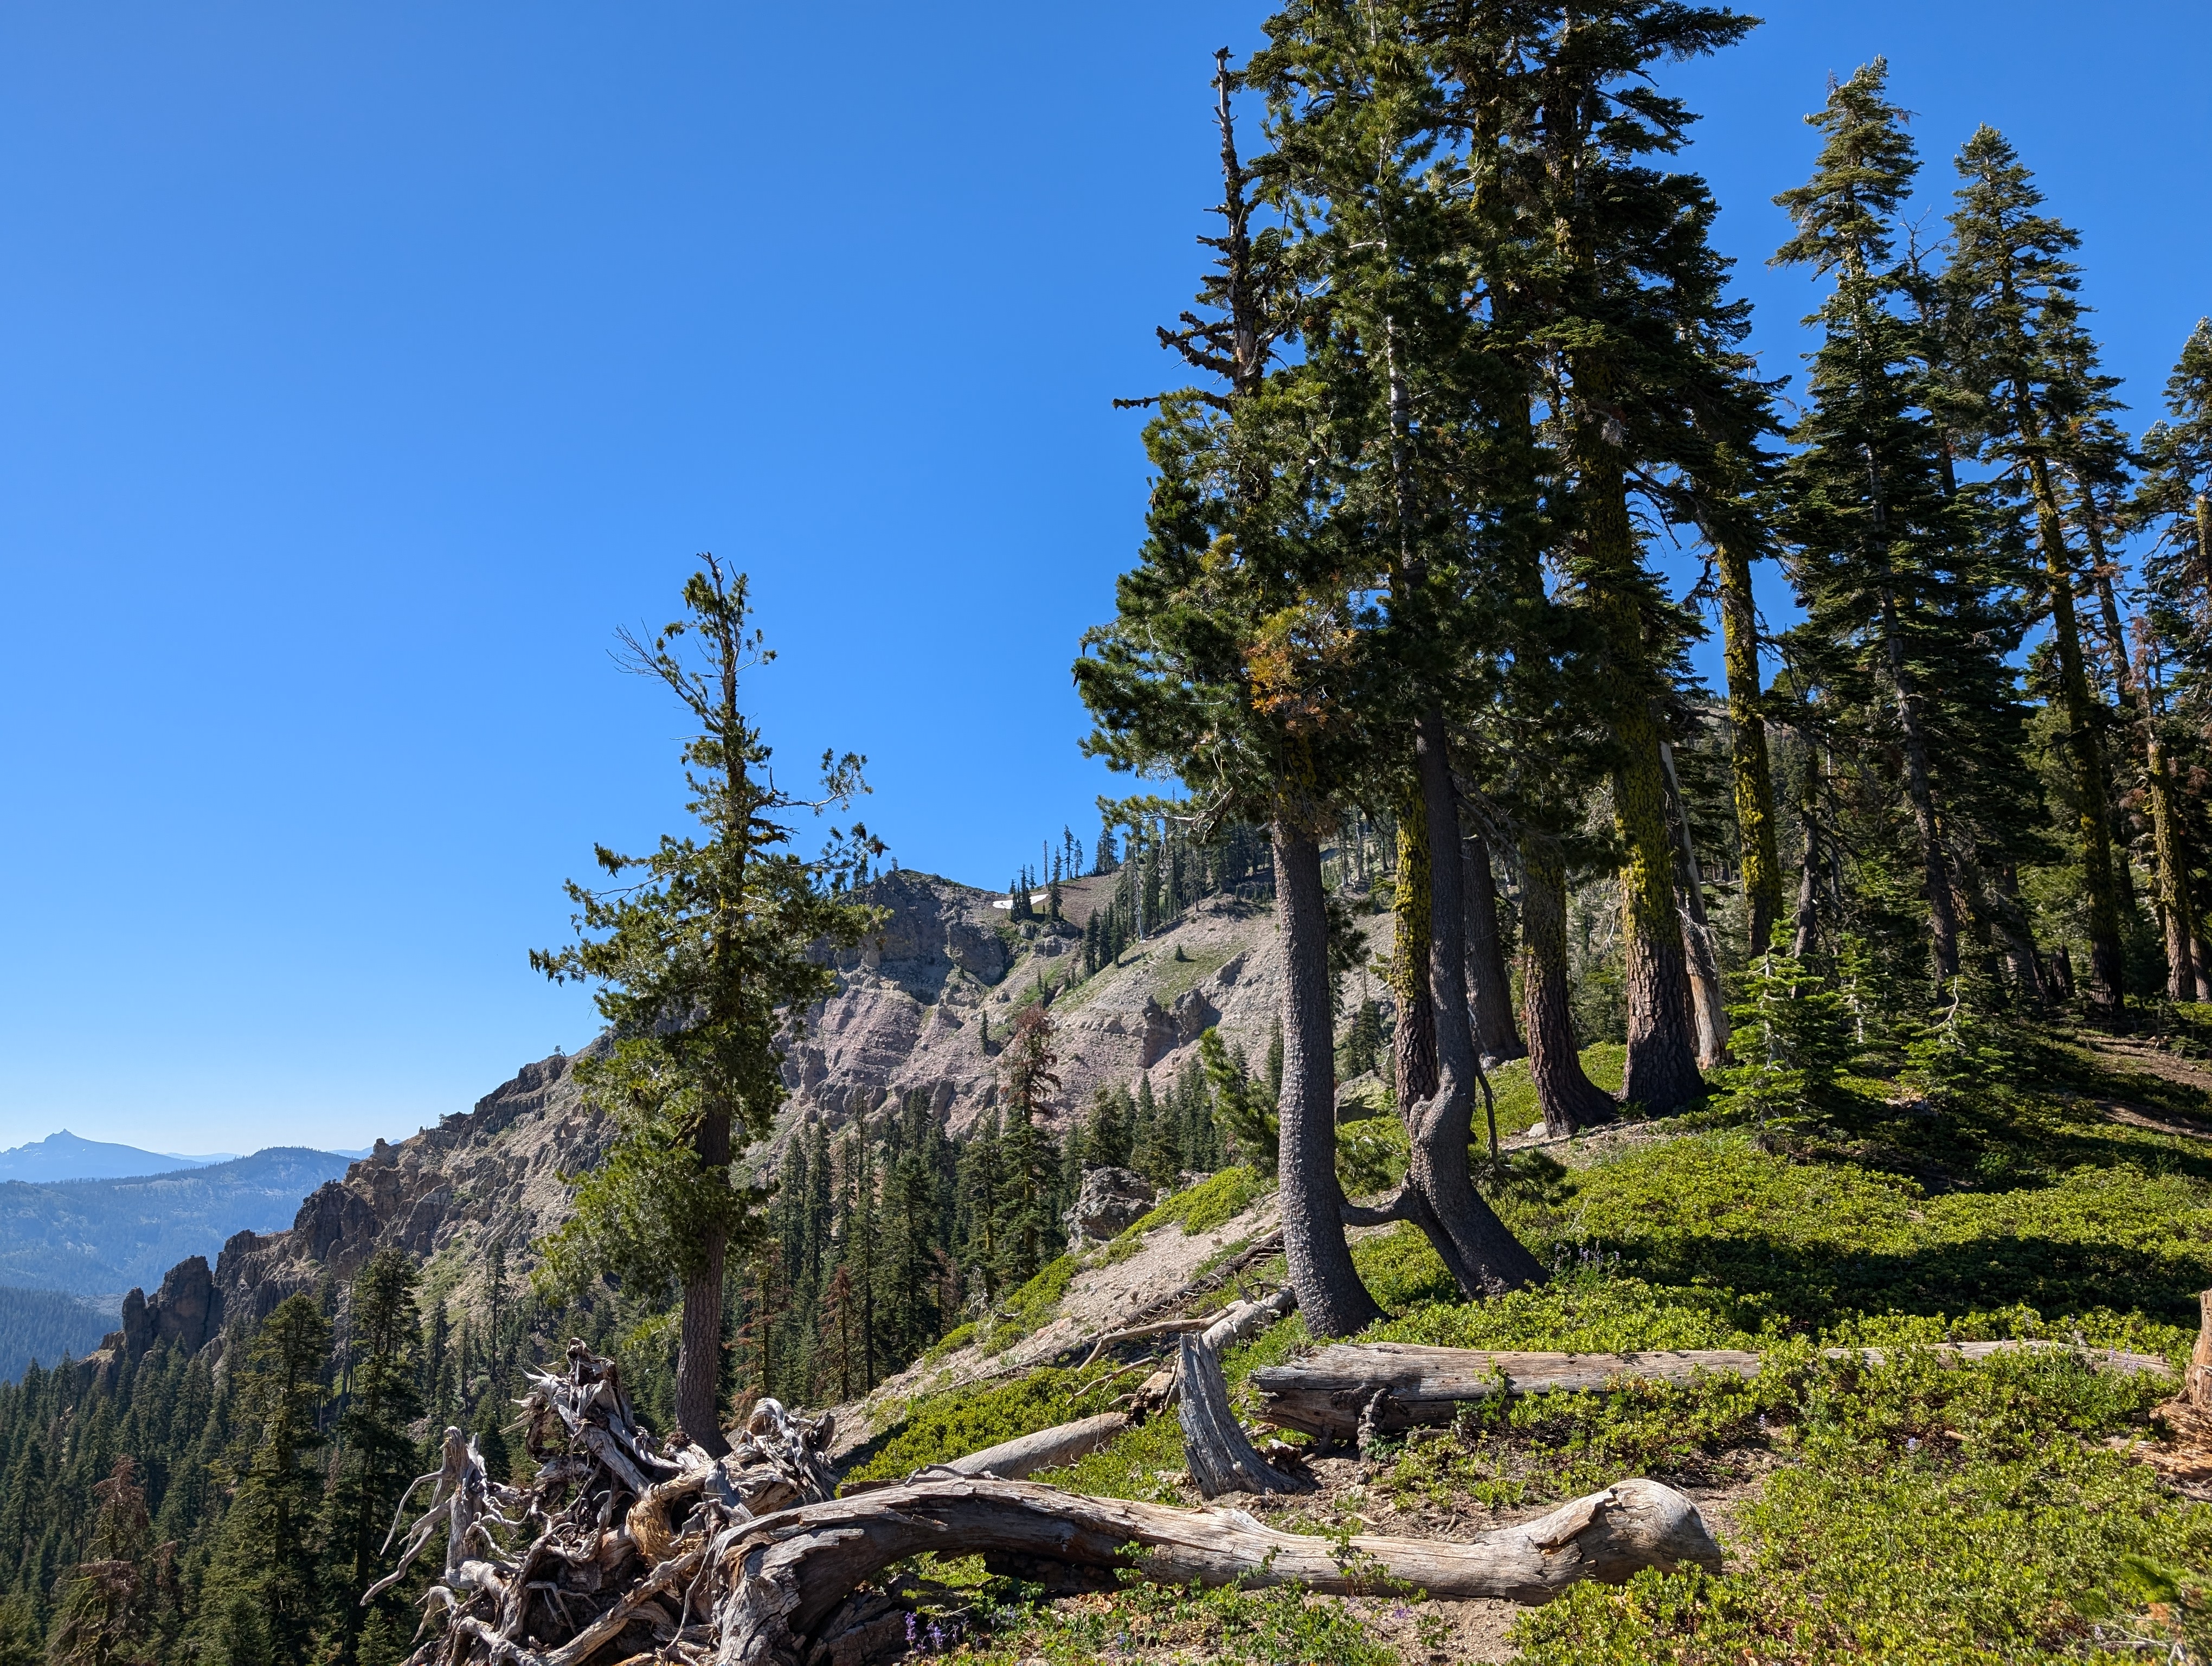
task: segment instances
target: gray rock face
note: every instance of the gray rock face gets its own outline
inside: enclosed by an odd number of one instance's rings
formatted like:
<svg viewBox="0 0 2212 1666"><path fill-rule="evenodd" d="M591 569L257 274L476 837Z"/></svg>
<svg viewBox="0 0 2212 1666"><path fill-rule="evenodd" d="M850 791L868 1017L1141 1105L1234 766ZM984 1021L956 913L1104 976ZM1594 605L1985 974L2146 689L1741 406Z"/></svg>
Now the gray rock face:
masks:
<svg viewBox="0 0 2212 1666"><path fill-rule="evenodd" d="M1099 1167L1085 1170L1077 1199L1066 1219L1071 1235L1102 1242L1116 1237L1152 1209L1155 1195L1152 1183L1135 1171L1116 1167Z"/></svg>
<svg viewBox="0 0 2212 1666"><path fill-rule="evenodd" d="M946 956L961 969L987 983L994 983L1004 976L1007 965L1005 945L996 932L963 919L955 918L947 922L945 945Z"/></svg>

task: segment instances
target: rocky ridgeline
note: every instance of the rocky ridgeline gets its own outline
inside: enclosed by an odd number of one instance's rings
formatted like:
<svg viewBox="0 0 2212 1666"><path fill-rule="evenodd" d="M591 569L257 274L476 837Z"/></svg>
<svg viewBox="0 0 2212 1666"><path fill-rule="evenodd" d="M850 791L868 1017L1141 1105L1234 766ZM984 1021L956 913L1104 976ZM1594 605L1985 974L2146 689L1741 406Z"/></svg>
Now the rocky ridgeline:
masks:
<svg viewBox="0 0 2212 1666"><path fill-rule="evenodd" d="M565 1219L569 1196L559 1177L590 1165L604 1149L609 1130L578 1093L569 1055L533 1062L472 1108L395 1145L379 1140L372 1153L306 1198L288 1231L234 1235L212 1266L196 1255L173 1267L153 1297L134 1289L124 1303L123 1324L82 1366L106 1372L160 1342L197 1349L258 1322L290 1293L349 1278L379 1250L395 1245L424 1258L504 1243L525 1270L529 1243ZM910 1092L922 1092L960 1130L1000 1101L999 1054L1021 1004L1080 966L1081 931L1066 921L1013 921L990 893L908 871L874 881L867 895L887 912L878 935L839 960L837 991L810 1013L807 1031L785 1065L790 1095L777 1138L814 1115L837 1125ZM1162 1089L1212 1025L1260 1062L1279 1006L1281 963L1269 910L1260 905L1216 897L1052 1003L1060 1058L1060 1122L1063 1128L1103 1085L1128 1085L1147 1070ZM1063 913L1079 921L1111 882L1086 879L1065 888ZM472 1258L454 1288L468 1301L480 1272Z"/></svg>

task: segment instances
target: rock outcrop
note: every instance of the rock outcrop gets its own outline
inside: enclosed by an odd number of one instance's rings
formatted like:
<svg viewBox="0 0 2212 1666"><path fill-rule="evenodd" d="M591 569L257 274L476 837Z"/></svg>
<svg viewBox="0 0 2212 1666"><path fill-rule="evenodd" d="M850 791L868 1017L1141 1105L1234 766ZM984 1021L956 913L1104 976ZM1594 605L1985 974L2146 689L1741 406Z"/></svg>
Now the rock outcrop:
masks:
<svg viewBox="0 0 2212 1666"><path fill-rule="evenodd" d="M1212 898L1091 977L1067 988L1083 939L1078 922L1104 901L1111 879L1082 879L1063 886L1065 919L1013 921L993 894L908 871L877 879L866 895L884 912L878 932L836 961L836 990L811 1012L785 1062L787 1101L777 1135L815 1116L836 1124L917 1091L957 1131L999 1102L1000 1050L1022 1005L1043 999L1055 1021L1060 1082L1054 1120L1065 1126L1103 1085L1127 1085L1148 1072L1159 1090L1188 1061L1204 1030L1216 1025L1258 1065L1278 1010L1282 969L1271 913L1262 903ZM472 1108L393 1145L380 1139L371 1154L307 1197L288 1231L238 1233L224 1244L213 1268L197 1255L174 1267L153 1298L131 1292L119 1331L84 1366L104 1371L160 1343L197 1348L260 1320L289 1293L349 1279L377 1250L395 1246L427 1260L452 1257L451 1289L465 1304L481 1286L483 1249L505 1244L520 1275L530 1266L528 1245L566 1219L570 1191L560 1177L591 1166L605 1149L610 1130L577 1091L572 1057L557 1055L526 1067ZM1076 1209L1085 1237L1112 1237L1152 1205L1151 1189L1133 1175L1133 1187L1099 1180ZM763 1167L774 1159L773 1145L754 1153Z"/></svg>
<svg viewBox="0 0 2212 1666"><path fill-rule="evenodd" d="M1076 1201L1070 1210L1066 1223L1071 1238L1103 1242L1116 1237L1151 1210L1157 1195L1152 1183L1133 1170L1117 1167L1097 1167L1085 1171Z"/></svg>

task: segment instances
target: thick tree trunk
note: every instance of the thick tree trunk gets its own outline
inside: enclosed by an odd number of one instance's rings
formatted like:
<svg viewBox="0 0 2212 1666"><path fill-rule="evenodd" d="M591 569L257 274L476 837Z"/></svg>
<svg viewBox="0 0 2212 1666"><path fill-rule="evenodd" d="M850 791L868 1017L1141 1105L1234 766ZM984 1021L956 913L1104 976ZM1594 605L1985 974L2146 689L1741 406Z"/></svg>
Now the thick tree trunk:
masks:
<svg viewBox="0 0 2212 1666"><path fill-rule="evenodd" d="M1690 1500L1655 1481L1629 1479L1527 1523L1491 1531L1464 1545L1357 1535L1346 1540L1295 1535L1264 1528L1240 1511L1193 1510L1073 1494L1024 1482L924 1481L745 1523L732 1535L725 1561L732 1584L714 1609L719 1666L793 1666L829 1657L848 1594L894 1563L924 1554L983 1556L987 1569L1042 1584L1048 1592L1115 1588L1119 1569L1164 1585L1291 1585L1322 1595L1371 1595L1379 1578L1440 1597L1542 1603L1582 1579L1620 1583L1643 1568L1721 1567L1721 1553Z"/></svg>
<svg viewBox="0 0 2212 1666"><path fill-rule="evenodd" d="M1411 1145L1407 1176L1397 1197L1382 1212L1352 1212L1353 1218L1410 1219L1422 1229L1468 1299L1500 1293L1544 1280L1543 1268L1501 1222L1473 1183L1468 1156L1480 1067L1474 1049L1464 982L1462 863L1446 860L1431 872L1427 961L1422 970L1436 1026L1436 1064L1432 1091L1421 1099L1400 1102ZM1443 711L1431 708L1417 726L1418 800L1407 807L1423 817L1423 842L1428 848L1456 851L1461 834Z"/></svg>
<svg viewBox="0 0 2212 1666"><path fill-rule="evenodd" d="M2107 815L2107 785L2097 731L2098 712L2088 685L2074 599L2074 574L2047 464L2039 454L2029 458L2029 473L2035 503L2074 769L2091 955L2086 1006L2091 1022L2114 1031L2125 1025L2124 982L2119 912ZM2025 400L2017 400L2016 413L2023 439L2033 443L2040 438L2035 415Z"/></svg>
<svg viewBox="0 0 2212 1666"><path fill-rule="evenodd" d="M1470 834L1465 841L1466 919L1469 993L1478 1049L1486 1058L1503 1061L1527 1056L1515 1023L1490 848L1480 831Z"/></svg>
<svg viewBox="0 0 2212 1666"><path fill-rule="evenodd" d="M726 1235L716 1230L704 1235L700 1261L684 1278L675 1401L676 1417L686 1435L710 1455L718 1458L729 1450L720 1428L719 1408L720 1373L723 1357L723 1311ZM702 1112L694 1146L701 1164L712 1170L726 1170L731 1159L731 1121L726 1109L710 1108Z"/></svg>
<svg viewBox="0 0 2212 1666"><path fill-rule="evenodd" d="M1616 725L1626 755L1613 780L1615 829L1627 859L1620 873L1627 1012L1626 1067L1621 1099L1654 1116L1671 1114L1701 1100L1706 1091L1697 1062L1690 986L1674 881L1675 845L1667 818L1658 728L1646 709L1624 711Z"/></svg>
<svg viewBox="0 0 2212 1666"><path fill-rule="evenodd" d="M1431 933L1432 866L1428 832L1419 785L1401 794L1397 807L1395 887L1394 896L1394 950L1389 977L1396 1007L1393 1053L1395 1095L1401 1109L1434 1093L1437 1079L1437 1018L1428 972Z"/></svg>
<svg viewBox="0 0 2212 1666"><path fill-rule="evenodd" d="M1747 917L1747 952L1754 957L1765 952L1783 906L1783 878L1778 855L1770 752L1762 707L1756 623L1749 558L1741 541L1732 538L1714 539L1721 577L1721 605L1730 727L1735 806L1738 821Z"/></svg>
<svg viewBox="0 0 2212 1666"><path fill-rule="evenodd" d="M1565 930L1565 885L1564 866L1556 848L1540 836L1526 839L1521 848L1522 916L1521 957L1524 1016L1530 1070L1548 1136L1560 1138L1616 1120L1617 1107L1610 1096L1589 1081L1580 1063L1571 1023Z"/></svg>
<svg viewBox="0 0 2212 1666"><path fill-rule="evenodd" d="M1318 842L1279 816L1272 827L1279 915L1286 961L1283 1019L1284 1069L1279 1108L1281 1215L1290 1281L1314 1335L1349 1335L1382 1316L1354 1268L1343 1231L1341 1191L1335 1174L1332 1014L1328 975L1326 909Z"/></svg>
<svg viewBox="0 0 2212 1666"><path fill-rule="evenodd" d="M1702 876L1669 744L1662 742L1661 755L1665 775L1670 820L1677 835L1680 868L1678 877L1682 896L1682 928L1686 961L1690 976L1698 1037L1698 1063L1701 1070L1717 1068L1725 1061L1729 1029L1715 937L1704 904Z"/></svg>

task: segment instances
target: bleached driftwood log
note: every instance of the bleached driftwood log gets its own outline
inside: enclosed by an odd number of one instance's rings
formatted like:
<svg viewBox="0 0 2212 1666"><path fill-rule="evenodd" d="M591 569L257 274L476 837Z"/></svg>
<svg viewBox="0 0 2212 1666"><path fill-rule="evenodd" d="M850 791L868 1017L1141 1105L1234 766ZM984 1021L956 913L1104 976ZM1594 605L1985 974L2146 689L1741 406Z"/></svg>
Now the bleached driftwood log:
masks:
<svg viewBox="0 0 2212 1666"><path fill-rule="evenodd" d="M1462 1403L1497 1395L1601 1389L1626 1378L1686 1383L1703 1373L1756 1377L1764 1364L1758 1353L1729 1350L1685 1350L1612 1353L1567 1353L1468 1350L1395 1343L1333 1344L1308 1357L1254 1371L1250 1381L1263 1398L1263 1415L1269 1423L1327 1438L1351 1438L1367 1418L1374 1432L1389 1433L1416 1426L1449 1425ZM2166 1361L2154 1356L2033 1341L1928 1344L1925 1352L1969 1363L2012 1351L2075 1352L2122 1374L2171 1371ZM1884 1349L1828 1350L1829 1358L1858 1357L1880 1364Z"/></svg>
<svg viewBox="0 0 2212 1666"><path fill-rule="evenodd" d="M1542 1603L1579 1580L1621 1581L1643 1567L1721 1566L1721 1554L1691 1500L1657 1482L1634 1479L1570 1503L1538 1521L1495 1530L1462 1545L1364 1535L1346 1541L1274 1532L1241 1511L1194 1511L1067 1493L1028 1483L938 1479L788 1511L732 1529L716 1548L725 1592L714 1608L718 1666L799 1666L830 1639L822 1631L854 1587L898 1560L927 1552L983 1555L987 1567L1064 1591L1110 1586L1114 1570L1133 1566L1147 1579L1164 1584L1299 1584L1320 1593L1354 1595L1411 1585L1435 1596Z"/></svg>
<svg viewBox="0 0 2212 1666"><path fill-rule="evenodd" d="M1021 1480L1042 1470L1065 1466L1097 1450L1133 1425L1133 1419L1123 1412L1109 1412L1012 1439L930 1468L929 1474L945 1473L966 1477L991 1476L1008 1481Z"/></svg>
<svg viewBox="0 0 2212 1666"><path fill-rule="evenodd" d="M1203 1497L1211 1499L1229 1493L1299 1493L1315 1491L1316 1484L1307 1477L1276 1469L1255 1450L1233 1412L1220 1365L1213 1350L1199 1340L1186 1336L1179 1347L1176 1382L1187 1468Z"/></svg>

